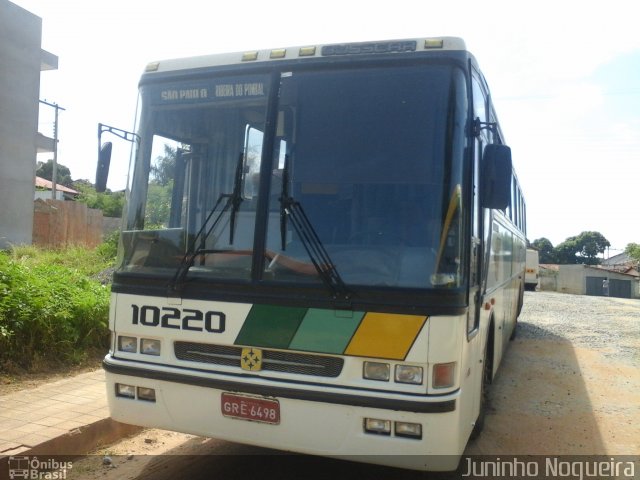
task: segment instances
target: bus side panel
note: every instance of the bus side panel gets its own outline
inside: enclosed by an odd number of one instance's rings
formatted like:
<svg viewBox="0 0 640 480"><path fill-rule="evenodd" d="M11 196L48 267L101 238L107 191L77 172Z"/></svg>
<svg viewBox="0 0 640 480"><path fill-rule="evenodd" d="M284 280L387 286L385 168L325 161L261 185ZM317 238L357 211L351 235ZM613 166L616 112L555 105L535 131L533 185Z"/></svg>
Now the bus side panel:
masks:
<svg viewBox="0 0 640 480"><path fill-rule="evenodd" d="M465 345L467 320L465 315L455 317L441 316L429 318L429 337L428 360L429 370L426 376L429 382L428 393L433 394L443 393L442 391L434 388L431 377L433 373L434 364L456 362L456 371L457 385L460 389L459 404L459 421L456 427L458 431L453 437L458 439L458 449L461 453L465 447L479 413L479 401L481 364L478 357L478 352L480 348L480 336L476 335L471 341L469 345Z"/></svg>
<svg viewBox="0 0 640 480"><path fill-rule="evenodd" d="M514 233L504 220L494 213L492 220L491 243L489 255L489 265L487 277L487 291L482 303L488 302L491 306L494 324L493 377L496 374L517 319L520 296L524 279L524 269L525 247L524 240L519 233Z"/></svg>
<svg viewBox="0 0 640 480"><path fill-rule="evenodd" d="M484 336L481 332L483 331L482 326L477 333L469 338L465 338L464 332L461 332L464 340L468 344L462 349L461 372L460 384L461 388L460 405L460 421L461 429L459 438L463 449L468 440L479 414L481 390L482 362L484 343ZM480 325L486 325L484 312L480 312Z"/></svg>

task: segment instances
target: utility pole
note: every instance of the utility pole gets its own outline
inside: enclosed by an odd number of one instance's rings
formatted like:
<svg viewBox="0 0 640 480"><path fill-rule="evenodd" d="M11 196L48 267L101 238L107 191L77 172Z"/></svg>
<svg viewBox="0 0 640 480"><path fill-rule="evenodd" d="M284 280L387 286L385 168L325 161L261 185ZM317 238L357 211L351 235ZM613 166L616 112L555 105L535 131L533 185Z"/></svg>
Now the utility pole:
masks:
<svg viewBox="0 0 640 480"><path fill-rule="evenodd" d="M58 122L59 110L65 111L65 108L61 107L57 104L53 103L50 103L45 100L40 100L40 102L51 107L55 109L54 125L53 130L54 135L53 152L52 186L52 199L55 200L57 191L57 158L58 136Z"/></svg>

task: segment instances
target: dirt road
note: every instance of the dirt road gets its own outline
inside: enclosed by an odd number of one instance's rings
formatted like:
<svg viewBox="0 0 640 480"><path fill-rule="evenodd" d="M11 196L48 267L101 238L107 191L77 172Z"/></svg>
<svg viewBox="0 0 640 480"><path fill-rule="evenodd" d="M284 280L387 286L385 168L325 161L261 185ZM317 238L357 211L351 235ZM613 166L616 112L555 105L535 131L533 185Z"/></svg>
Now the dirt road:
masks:
<svg viewBox="0 0 640 480"><path fill-rule="evenodd" d="M465 453L495 455L640 455L640 301L597 297L589 297L540 292L527 292L523 311L519 320L518 335L506 353L500 370L491 388L489 409L484 432L478 440L469 444ZM421 474L334 460L301 456L286 457L286 462L274 452L230 443L158 430L148 430L133 438L123 441L75 463L69 479L113 479L242 478L259 476L261 480L268 478L298 478L301 469L286 467L292 462L304 463L305 470L315 472L325 478L424 478ZM104 454L110 456L111 465L103 465Z"/></svg>

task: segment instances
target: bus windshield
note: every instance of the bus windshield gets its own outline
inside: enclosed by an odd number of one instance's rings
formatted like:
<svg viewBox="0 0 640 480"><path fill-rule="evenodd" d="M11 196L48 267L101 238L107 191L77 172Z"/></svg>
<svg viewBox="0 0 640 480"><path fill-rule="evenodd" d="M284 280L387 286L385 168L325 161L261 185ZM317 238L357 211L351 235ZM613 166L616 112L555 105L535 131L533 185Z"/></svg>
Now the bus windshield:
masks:
<svg viewBox="0 0 640 480"><path fill-rule="evenodd" d="M380 286L407 288L459 287L465 279L462 269L462 170L468 108L464 74L456 68L442 64L403 66L281 71L279 77L270 75L228 76L142 86L142 113L138 132L141 140L131 174L119 271L174 277L180 271L192 281L203 279L319 284L330 270L349 288ZM302 218L307 228L298 228Z"/></svg>

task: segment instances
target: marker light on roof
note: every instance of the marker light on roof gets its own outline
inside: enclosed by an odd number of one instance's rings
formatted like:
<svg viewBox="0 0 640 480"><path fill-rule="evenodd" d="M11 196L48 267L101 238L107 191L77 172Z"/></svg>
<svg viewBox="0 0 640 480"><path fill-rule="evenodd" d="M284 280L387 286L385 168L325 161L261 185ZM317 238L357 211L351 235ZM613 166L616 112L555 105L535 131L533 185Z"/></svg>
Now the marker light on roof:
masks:
<svg viewBox="0 0 640 480"><path fill-rule="evenodd" d="M282 48L284 49L275 49L271 50L270 54L270 58L272 59L276 59L285 58L286 54L286 49Z"/></svg>
<svg viewBox="0 0 640 480"><path fill-rule="evenodd" d="M426 49L443 48L443 40L441 39L426 39L424 44L424 48Z"/></svg>
<svg viewBox="0 0 640 480"><path fill-rule="evenodd" d="M316 47L314 46L310 46L312 47L301 47L299 50L299 56L315 56L316 52Z"/></svg>
<svg viewBox="0 0 640 480"><path fill-rule="evenodd" d="M248 52L245 52L242 56L242 61L253 61L257 60L258 56L258 51L252 51Z"/></svg>

